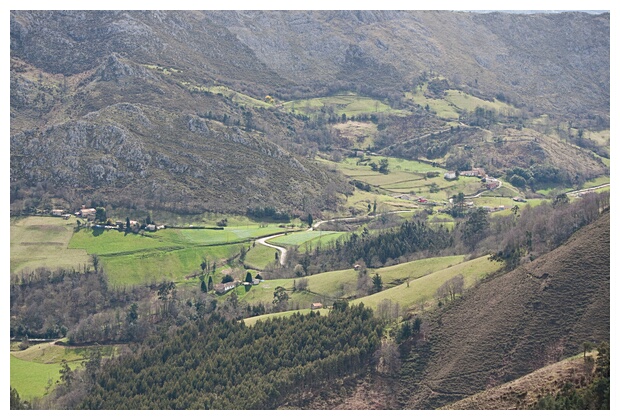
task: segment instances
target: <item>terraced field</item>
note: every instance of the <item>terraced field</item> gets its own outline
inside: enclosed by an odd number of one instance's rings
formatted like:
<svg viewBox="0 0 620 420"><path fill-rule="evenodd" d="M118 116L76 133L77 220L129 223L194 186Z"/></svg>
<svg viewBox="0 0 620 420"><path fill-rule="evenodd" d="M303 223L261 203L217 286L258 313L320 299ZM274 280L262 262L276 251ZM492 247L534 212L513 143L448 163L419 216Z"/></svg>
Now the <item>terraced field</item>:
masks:
<svg viewBox="0 0 620 420"><path fill-rule="evenodd" d="M353 158L347 158L335 164L347 177L364 182L386 194L392 195L403 194L410 194L422 196L428 199L442 201L460 192L466 195L473 195L482 189L480 179L473 177L460 177L456 180L449 181L443 178L444 170L425 163L397 158L387 158L389 173L384 175L374 170L369 166L371 162L378 164L383 157L374 157L367 161L361 162ZM430 178L426 177L428 172L439 172L438 176Z"/></svg>
<svg viewBox="0 0 620 420"><path fill-rule="evenodd" d="M477 107L479 107L505 115L512 115L518 111L513 106L497 100L492 101L487 101L465 93L461 91L449 89L445 91L445 96L442 98L430 98L424 95L427 90L428 84L426 83L421 89L412 93L410 92L405 95L408 99L412 99L416 103L424 107L428 106L436 113L438 117L450 120L458 120L460 112L464 111L469 112L474 112Z"/></svg>

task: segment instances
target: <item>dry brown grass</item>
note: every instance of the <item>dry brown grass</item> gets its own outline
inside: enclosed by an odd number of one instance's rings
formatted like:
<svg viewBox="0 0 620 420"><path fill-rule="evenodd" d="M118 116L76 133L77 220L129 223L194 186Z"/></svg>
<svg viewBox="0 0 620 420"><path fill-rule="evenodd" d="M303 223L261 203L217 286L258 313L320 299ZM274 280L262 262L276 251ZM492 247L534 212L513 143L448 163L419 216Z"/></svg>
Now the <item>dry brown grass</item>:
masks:
<svg viewBox="0 0 620 420"><path fill-rule="evenodd" d="M426 340L418 342L403 365L400 402L406 408L437 408L469 396L486 389L514 380L543 367L578 353L584 341L608 341L610 336L610 282L609 213L574 234L565 244L532 262L519 267L515 270L482 283L457 301L434 314L425 316Z"/></svg>
<svg viewBox="0 0 620 420"><path fill-rule="evenodd" d="M494 387L443 407L440 409L457 410L508 410L528 408L534 406L541 397L553 393L557 393L565 383L581 384L589 379L593 372L594 363L584 361L584 357L580 355L575 357L558 362L535 371L523 377L499 386ZM596 353L590 353L588 357L596 358Z"/></svg>

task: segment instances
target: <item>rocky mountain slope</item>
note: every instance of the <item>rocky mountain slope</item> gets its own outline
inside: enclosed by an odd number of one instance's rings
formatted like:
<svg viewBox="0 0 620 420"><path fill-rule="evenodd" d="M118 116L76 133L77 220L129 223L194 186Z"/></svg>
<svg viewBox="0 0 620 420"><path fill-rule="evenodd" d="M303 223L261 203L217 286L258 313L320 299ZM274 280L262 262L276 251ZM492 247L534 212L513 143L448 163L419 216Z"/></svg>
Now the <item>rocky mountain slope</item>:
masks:
<svg viewBox="0 0 620 420"><path fill-rule="evenodd" d="M10 24L11 56L11 202L16 211L36 207L50 197L61 198L68 207L94 196L112 204L158 203L161 208L192 212L205 210L243 212L247 205L272 205L289 211L306 212L298 197L319 197L315 208L336 208L335 196L348 188L341 178L303 159L318 147L330 151L330 128L296 117L263 100L269 94L279 101L295 98L310 98L347 89L398 104L424 73L443 76L449 85L490 99L499 94L533 110L577 119L609 120L609 14L566 13L545 15L482 14L449 12L293 11L286 12L202 11L12 11ZM129 147L110 137L131 143L131 153L119 151ZM130 126L136 118L148 122Z"/></svg>
<svg viewBox="0 0 620 420"><path fill-rule="evenodd" d="M386 83L396 86L408 83L426 70L446 76L452 83L469 85L488 95L503 92L521 102L532 103L549 112L604 113L609 102L609 14L594 15L582 13L538 14L518 14L423 11L261 11L177 12L143 11L128 12L118 11L98 12L59 11L55 12L12 12L11 17L11 52L48 73L76 74L92 69L111 53L117 52L143 63L156 63L192 72L197 76L227 80L240 87L253 84L267 93L277 91L279 87L298 89L346 82L352 77L377 89Z"/></svg>

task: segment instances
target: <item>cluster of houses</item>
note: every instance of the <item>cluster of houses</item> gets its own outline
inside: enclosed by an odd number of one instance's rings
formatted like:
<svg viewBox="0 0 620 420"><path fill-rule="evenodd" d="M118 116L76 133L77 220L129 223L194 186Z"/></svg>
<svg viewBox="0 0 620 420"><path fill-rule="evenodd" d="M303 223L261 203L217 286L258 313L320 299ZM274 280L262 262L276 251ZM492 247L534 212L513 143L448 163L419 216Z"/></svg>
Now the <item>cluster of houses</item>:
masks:
<svg viewBox="0 0 620 420"><path fill-rule="evenodd" d="M255 277L252 280L252 282L247 282L235 281L224 283L219 283L214 285L214 290L217 295L222 295L235 288L241 285L246 286L255 286L264 281L260 273L257 273ZM323 304L319 302L315 302L311 304L310 310L317 310L323 308Z"/></svg>
<svg viewBox="0 0 620 420"><path fill-rule="evenodd" d="M489 213L505 210L505 206L501 205L496 207L486 206L481 207L488 212L491 212Z"/></svg>
<svg viewBox="0 0 620 420"><path fill-rule="evenodd" d="M471 170L461 171L457 173L456 171L451 171L444 173L444 179L448 180L452 180L457 178L458 176L475 177L481 178L483 181L486 189L493 190L497 188L501 185L500 181L487 175L483 168L474 168Z"/></svg>
<svg viewBox="0 0 620 420"><path fill-rule="evenodd" d="M255 277L252 280L252 282L247 282L235 281L224 283L219 283L214 285L214 289L215 293L220 295L225 293L241 285L245 286L258 285L259 283L264 281L260 273L257 273Z"/></svg>
<svg viewBox="0 0 620 420"><path fill-rule="evenodd" d="M392 197L401 199L406 200L414 201L418 203L418 204L429 205L440 205L437 202L429 200L427 198L410 194L397 194L392 196Z"/></svg>
<svg viewBox="0 0 620 420"><path fill-rule="evenodd" d="M76 216L90 222L94 222L96 218L96 208L88 208L82 205L82 208L73 214ZM92 226L98 228L125 230L126 221L121 220L117 220L114 225L102 225L96 224ZM55 217L63 217L63 219L68 220L71 216L71 214L62 209L53 209L50 214ZM165 228L165 225L157 225L152 223L144 226L144 230L152 232ZM129 220L129 229L133 231L139 231L142 226L141 223L135 220Z"/></svg>
<svg viewBox="0 0 620 420"><path fill-rule="evenodd" d="M71 214L67 213L62 209L53 209L51 212L52 216L58 217L62 217L64 220L68 220L70 218Z"/></svg>
<svg viewBox="0 0 620 420"><path fill-rule="evenodd" d="M457 176L475 177L482 178L486 178L486 171L482 168L474 168L471 170L463 171L459 171L458 176L456 171L451 171L444 173L444 179L448 180L452 180L457 178Z"/></svg>

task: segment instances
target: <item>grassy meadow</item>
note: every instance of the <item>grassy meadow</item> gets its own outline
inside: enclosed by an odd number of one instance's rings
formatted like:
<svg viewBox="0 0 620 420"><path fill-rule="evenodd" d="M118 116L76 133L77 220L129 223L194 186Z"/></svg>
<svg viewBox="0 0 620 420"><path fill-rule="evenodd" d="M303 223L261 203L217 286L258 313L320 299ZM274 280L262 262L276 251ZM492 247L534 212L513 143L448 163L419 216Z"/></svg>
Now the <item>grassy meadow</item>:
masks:
<svg viewBox="0 0 620 420"><path fill-rule="evenodd" d="M373 171L370 165L371 161L378 164L383 157L372 157L369 161L361 162L354 158L347 158L335 164L347 177L364 182L384 193L389 195L406 194L412 194L424 197L431 200L444 201L461 191L466 195L472 195L482 189L480 179L473 177L460 177L456 180L449 181L443 178L444 170L425 163L398 158L387 158L389 173L383 174ZM439 177L427 178L427 172L439 172Z"/></svg>
<svg viewBox="0 0 620 420"><path fill-rule="evenodd" d="M256 322L261 321L265 321L265 320L277 317L285 317L290 316L296 313L301 313L299 314L305 315L311 312L311 309L298 309L300 310L295 310L271 314L261 315L249 318L244 319L243 322L248 326L253 326ZM320 309L314 311L322 315L326 315L329 313L329 309Z"/></svg>
<svg viewBox="0 0 620 420"><path fill-rule="evenodd" d="M247 266L253 268L257 270L263 270L267 264L275 260L275 254L276 250L270 247L268 247L257 242L247 253L244 261Z"/></svg>
<svg viewBox="0 0 620 420"><path fill-rule="evenodd" d="M351 93L315 98L296 100L283 103L283 106L286 111L309 116L318 114L325 108L331 109L339 118L344 113L347 117L356 116L363 114L377 114L382 113L398 115L405 115L409 113L408 111L398 110L392 108L388 105L378 100Z"/></svg>
<svg viewBox="0 0 620 420"><path fill-rule="evenodd" d="M293 233L275 238L268 241L267 242L271 244L287 247L288 246L300 246L306 244L316 245L317 243L326 244L335 240L345 234L345 232L339 232L314 230L312 231L305 231Z"/></svg>
<svg viewBox="0 0 620 420"><path fill-rule="evenodd" d="M166 229L151 233L139 234L128 234L114 230L92 229L83 229L75 233L70 242L70 248L82 249L91 254L99 255L102 265L108 276L112 285L119 286L128 286L164 279L185 282L184 278L198 270L203 258L211 262L215 261L217 266L214 278L222 275L222 271L229 269L226 260L232 259L240 253L241 247L251 247L251 242L257 238L285 231L274 224L262 227L260 224L247 222L247 224L227 227L221 230L205 229ZM253 252L250 259L259 270L274 258L272 254Z"/></svg>
<svg viewBox="0 0 620 420"><path fill-rule="evenodd" d="M32 344L28 349L21 351L11 351L10 358L10 386L16 388L21 398L28 400L34 397L42 397L46 392L46 388L50 379L54 385L59 378L62 360L66 360L73 370L81 368L82 362L88 360L90 348L76 348L57 346L50 343ZM104 357L114 354L115 346L100 346Z"/></svg>
<svg viewBox="0 0 620 420"><path fill-rule="evenodd" d="M430 258L368 271L371 276L376 272L381 275L385 289L378 293L352 300L350 304L363 304L376 310L379 304L386 299L399 304L403 310L415 305L426 307L434 303L436 290L446 281L460 273L464 276L466 288L470 287L483 278L497 271L502 267L501 263L491 261L485 256L464 262L465 255ZM357 272L351 269L308 276L308 291L292 292L293 279L265 281L244 294L242 300L254 303L269 301L273 298L273 290L279 286L289 289L289 302L300 309L264 315L245 319L246 325L252 325L258 320L281 316L288 316L296 312L307 313L312 302L320 302L325 305L330 304L336 299L347 296L347 292L354 293L357 281Z"/></svg>
<svg viewBox="0 0 620 420"><path fill-rule="evenodd" d="M424 107L428 105L430 109L434 111L438 117L448 120L458 120L459 116L461 112L474 112L477 106L488 110L492 110L500 114L507 115L512 115L518 111L513 106L497 100L491 101L484 100L457 90L447 89L443 98L430 98L425 95L427 91L428 83L425 83L422 88L415 91L406 93L405 97Z"/></svg>
<svg viewBox="0 0 620 420"><path fill-rule="evenodd" d="M75 225L75 217L65 221L59 217L44 217L35 216L24 218L11 218L10 227L10 267L11 273L18 273L22 271L28 271L43 266L51 268L70 267L77 267L89 263L89 258L86 251L81 249L69 249L68 245L70 243Z"/></svg>
<svg viewBox="0 0 620 420"><path fill-rule="evenodd" d="M312 302L321 302L326 305L339 298L355 296L357 287L358 272L352 269L327 272L304 277L308 280L308 286L306 291L293 291L294 282L300 279L282 279L268 280L252 287L248 291L237 289L242 293L238 293L240 300L250 304L267 303L273 301L273 293L276 287L284 287L288 291L290 304L302 308L309 308ZM376 269L369 269L368 274L372 277L376 271L380 274L386 288L394 287L407 280L413 280L462 263L464 259L463 255L429 258Z"/></svg>
<svg viewBox="0 0 620 420"><path fill-rule="evenodd" d="M362 303L366 306L376 309L379 304L386 299L399 304L402 309L409 308L414 305L425 306L431 303L435 298L435 294L438 288L446 281L459 274L464 276L465 284L465 288L469 288L482 278L499 270L503 265L498 262L490 261L487 255L478 258L445 268L424 276L372 295L353 300L352 304Z"/></svg>

